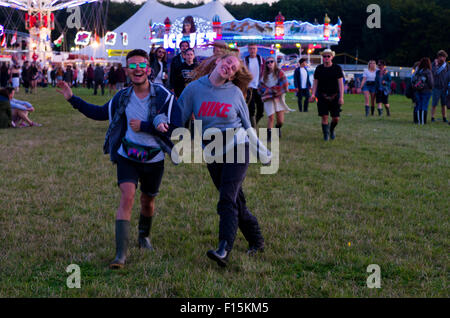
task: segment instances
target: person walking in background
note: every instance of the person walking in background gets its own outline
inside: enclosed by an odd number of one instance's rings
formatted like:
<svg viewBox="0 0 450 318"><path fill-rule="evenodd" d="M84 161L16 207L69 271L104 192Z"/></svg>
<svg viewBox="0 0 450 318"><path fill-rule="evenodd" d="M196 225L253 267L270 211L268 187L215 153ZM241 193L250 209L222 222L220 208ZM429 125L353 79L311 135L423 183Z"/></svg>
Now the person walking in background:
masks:
<svg viewBox="0 0 450 318"><path fill-rule="evenodd" d="M433 86L433 76L431 70L431 60L427 57L423 57L420 61L418 66L414 74L412 79L412 83L415 94L417 113L418 124L426 124L427 120L427 116L429 101L431 97Z"/></svg>
<svg viewBox="0 0 450 318"><path fill-rule="evenodd" d="M247 94L249 112L252 125L255 128L259 121L264 115L264 105L260 95L258 91L258 86L262 77L264 69L264 60L258 53L258 48L256 44L249 44L248 49L249 55L245 57L244 61L246 66L252 75L253 77L249 85L249 91Z"/></svg>
<svg viewBox="0 0 450 318"><path fill-rule="evenodd" d="M116 84L117 90L119 90L123 89L126 81L126 74L124 68L123 68L121 63L119 63L116 72L116 78L117 82Z"/></svg>
<svg viewBox="0 0 450 318"><path fill-rule="evenodd" d="M395 81L393 80L391 83L390 89L391 87L391 92L392 94L396 94L397 93L396 89L397 91L397 85Z"/></svg>
<svg viewBox="0 0 450 318"><path fill-rule="evenodd" d="M252 77L240 59L233 54L226 54L221 57L214 55L202 63L196 71L195 81L189 84L181 95L178 101L183 112L182 121L187 121L193 112L197 120L202 120L202 136L208 128L218 128L224 136L228 129L236 133L235 138L224 138L223 152L213 154L223 156L219 162L212 160L207 165L208 170L214 184L219 192L219 201L217 205L217 212L220 216L219 225L219 241L217 250L210 250L206 253L208 257L222 267L227 266L229 255L233 247L238 227L249 244L248 255L264 251L264 241L257 218L251 214L246 205L246 200L242 187L249 164L249 141L247 137L240 138L239 135L246 130L254 134L250 123L248 110L244 96L247 91L248 84ZM161 115L155 118L154 125L161 132L167 131L167 116ZM222 111L208 114L208 108L212 103L225 105ZM267 150L263 144L259 143L259 156L270 157ZM238 150L238 146L245 149L245 154ZM233 155L226 156L232 151ZM203 147L207 146L203 142Z"/></svg>
<svg viewBox="0 0 450 318"><path fill-rule="evenodd" d="M18 64L14 64L11 69L11 79L12 87L16 90L14 91L19 92L20 82L20 67Z"/></svg>
<svg viewBox="0 0 450 318"><path fill-rule="evenodd" d="M402 96L403 94L404 96L406 92L406 88L407 86L405 80L403 79L400 84L400 88Z"/></svg>
<svg viewBox="0 0 450 318"><path fill-rule="evenodd" d="M64 74L64 80L71 88L73 84L73 75L72 66L67 64L66 71Z"/></svg>
<svg viewBox="0 0 450 318"><path fill-rule="evenodd" d="M437 52L437 57L434 61L432 66L432 70L434 85L432 92L432 106L431 121L435 123L435 116L436 108L440 100L441 106L443 122L447 122L446 113L446 89L447 89L445 81L448 72L450 72L450 69L446 60L448 55L443 49Z"/></svg>
<svg viewBox="0 0 450 318"><path fill-rule="evenodd" d="M374 114L375 107L376 89L376 85L375 81L376 75L376 63L374 60L370 60L368 64L368 68L364 70L363 75L363 79L361 83L362 91L364 95L365 105L365 116L367 117L369 114L369 103L370 105L370 110L372 117ZM358 93L361 92L361 88L358 88Z"/></svg>
<svg viewBox="0 0 450 318"><path fill-rule="evenodd" d="M285 95L288 90L289 83L283 71L279 69L275 59L272 57L268 57L265 62L263 76L259 85L258 93L261 95L261 98L264 103L264 108L268 118L267 131L268 141L271 141L273 124L274 122L274 114L276 114L276 128L278 128L279 135L281 138L281 128L284 122L284 111L292 111L287 105L285 101Z"/></svg>
<svg viewBox="0 0 450 318"><path fill-rule="evenodd" d="M116 239L116 256L109 266L112 269L119 269L124 267L126 261L129 242L130 222L137 186L140 182L141 197L140 195L141 211L138 226L138 247L147 250L153 250L149 237L154 215L155 203L155 198L158 194L164 170L164 153L161 149L168 149L169 145L161 139L162 134L154 129L152 124L154 113L167 114L177 126L181 125L181 112L172 93L160 85L153 85L147 80L150 74L149 59L145 51L138 49L128 53L126 58L127 64L127 73L133 85L120 91L108 102L102 106L92 105L73 95L71 88L64 82L58 83L59 91L70 104L87 117L96 120L106 121L110 118L110 124L105 137L104 152L109 153L111 161L117 165L117 180L121 195L120 202L116 215L115 229ZM169 136L165 139L170 141Z"/></svg>
<svg viewBox="0 0 450 318"><path fill-rule="evenodd" d="M328 48L321 52L324 62L316 68L314 75L314 80L310 102L314 102L317 95L317 100L318 114L321 118L323 137L326 142L330 137L333 141L335 138L335 129L339 121L340 114L342 105L344 104L344 86L342 69L339 65L332 63L332 61L336 53ZM329 114L332 118L332 122L329 126Z"/></svg>
<svg viewBox="0 0 450 318"><path fill-rule="evenodd" d="M296 90L296 94L298 103L298 107L300 112L305 111L303 112L308 112L308 108L310 95L311 83L308 72L307 63L306 58L301 58L299 61L299 67L296 68L294 72L294 85ZM303 98L304 100L302 104Z"/></svg>
<svg viewBox="0 0 450 318"><path fill-rule="evenodd" d="M112 90L115 95L116 91L116 82L117 84L116 77L116 73L114 65L112 65L108 73L108 81L109 91L109 95L111 95L111 92Z"/></svg>
<svg viewBox="0 0 450 318"><path fill-rule="evenodd" d="M33 93L33 90L37 88L37 83L39 76L39 71L37 67L36 62L32 62L30 69L31 75L31 82L30 93Z"/></svg>
<svg viewBox="0 0 450 318"><path fill-rule="evenodd" d="M25 61L23 66L22 69L21 76L24 88L25 88L25 93L27 93L29 92L32 79L31 67L30 66L28 61Z"/></svg>
<svg viewBox="0 0 450 318"><path fill-rule="evenodd" d="M94 84L94 70L91 63L88 67L87 70L87 88L89 89L93 88Z"/></svg>
<svg viewBox="0 0 450 318"><path fill-rule="evenodd" d="M181 67L185 60L184 58L185 52L189 47L190 45L188 41L181 41L179 45L181 52L173 58L170 67L170 74L169 79L170 87L175 94L177 98L180 96L182 91L183 91L184 87L181 82L179 76L181 71Z"/></svg>
<svg viewBox="0 0 450 318"><path fill-rule="evenodd" d="M151 77L152 77L154 83L163 84L161 85L167 86L168 77L167 56L167 51L162 47L158 47L155 51L155 45L153 44L149 55L150 59L150 65L152 69L152 73Z"/></svg>
<svg viewBox="0 0 450 318"><path fill-rule="evenodd" d="M390 107L388 99L390 92L391 76L386 68L386 64L384 60L378 60L378 66L379 70L377 70L375 79L376 85L376 102L378 105L378 115L381 116L383 108L382 109L382 104L384 104L386 110L387 116L390 116Z"/></svg>
<svg viewBox="0 0 450 318"><path fill-rule="evenodd" d="M102 97L104 94L104 87L105 89L104 77L105 75L103 67L98 64L96 64L96 67L94 71L94 95L97 95L97 92L98 86L101 86Z"/></svg>

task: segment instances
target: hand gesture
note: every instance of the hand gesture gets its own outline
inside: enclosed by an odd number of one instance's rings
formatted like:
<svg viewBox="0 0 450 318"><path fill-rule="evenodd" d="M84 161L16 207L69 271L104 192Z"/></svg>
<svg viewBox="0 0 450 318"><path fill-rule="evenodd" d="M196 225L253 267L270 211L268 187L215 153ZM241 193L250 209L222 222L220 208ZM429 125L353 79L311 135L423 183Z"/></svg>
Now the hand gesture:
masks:
<svg viewBox="0 0 450 318"><path fill-rule="evenodd" d="M168 127L167 123L162 123L157 126L157 130L164 133L167 132L169 127Z"/></svg>
<svg viewBox="0 0 450 318"><path fill-rule="evenodd" d="M65 81L59 81L56 85L61 89L56 89L57 92L63 95L66 100L69 100L73 95L71 88L68 85Z"/></svg>
<svg viewBox="0 0 450 318"><path fill-rule="evenodd" d="M140 130L141 121L136 119L132 119L129 124L133 131L137 132L141 131Z"/></svg>
<svg viewBox="0 0 450 318"><path fill-rule="evenodd" d="M316 101L316 99L315 95L312 95L309 100L310 103L312 103Z"/></svg>
<svg viewBox="0 0 450 318"><path fill-rule="evenodd" d="M342 105L344 104L344 99L345 98L341 97L339 99L339 103L338 101L339 105L343 106Z"/></svg>

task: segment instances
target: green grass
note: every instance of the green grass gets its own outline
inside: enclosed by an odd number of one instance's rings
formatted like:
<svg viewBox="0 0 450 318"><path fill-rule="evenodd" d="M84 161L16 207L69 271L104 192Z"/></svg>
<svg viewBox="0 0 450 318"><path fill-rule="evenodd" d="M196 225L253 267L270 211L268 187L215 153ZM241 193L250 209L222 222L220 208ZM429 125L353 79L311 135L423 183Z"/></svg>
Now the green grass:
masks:
<svg viewBox="0 0 450 318"><path fill-rule="evenodd" d="M280 152L280 169L276 175L259 175L260 164L251 165L244 186L249 208L258 217L266 242L266 253L250 259L245 254L247 243L239 231L228 268L222 269L205 257L206 250L216 247L218 233L217 194L204 164L183 164L175 167L166 157L165 173L156 204L156 216L152 231L152 241L156 249L155 253L145 253L135 248L139 207L138 195L133 211L132 226L132 246L127 267L122 271L110 271L107 266L114 256L114 219L119 200L115 168L101 151L108 122L95 122L84 117L51 88L39 90L38 95L25 96L22 91L17 98L29 99L37 109L31 118L44 125L40 127L0 130L0 297L374 297L448 297L449 205L449 126L440 122L418 127L412 124L411 102L402 96L391 96L392 117L364 117L363 96L347 96L335 141L324 142L314 103L309 113L287 113ZM73 263L81 266L81 289L66 288L66 267ZM369 289L366 285L368 264L378 264L381 268L381 289ZM84 88L74 92L92 103L103 104L109 97L93 96ZM297 108L295 97L290 93L287 99L292 108Z"/></svg>

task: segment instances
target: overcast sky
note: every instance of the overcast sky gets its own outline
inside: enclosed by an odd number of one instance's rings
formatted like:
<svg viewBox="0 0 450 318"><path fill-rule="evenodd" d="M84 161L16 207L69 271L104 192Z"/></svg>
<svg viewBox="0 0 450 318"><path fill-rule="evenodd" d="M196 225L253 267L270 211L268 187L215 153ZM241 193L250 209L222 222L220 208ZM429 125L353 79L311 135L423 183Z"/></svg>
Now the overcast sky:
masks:
<svg viewBox="0 0 450 318"><path fill-rule="evenodd" d="M224 4L228 3L235 4L240 4L244 2L252 3L257 4L261 4L266 3L270 4L280 1L278 0L219 0ZM210 2L213 0L204 0L206 1L198 0L170 0L167 2L171 2L176 4L183 3L191 2L192 3ZM136 3L141 3L147 1L145 0L129 0ZM111 0L114 1L122 2L125 0Z"/></svg>

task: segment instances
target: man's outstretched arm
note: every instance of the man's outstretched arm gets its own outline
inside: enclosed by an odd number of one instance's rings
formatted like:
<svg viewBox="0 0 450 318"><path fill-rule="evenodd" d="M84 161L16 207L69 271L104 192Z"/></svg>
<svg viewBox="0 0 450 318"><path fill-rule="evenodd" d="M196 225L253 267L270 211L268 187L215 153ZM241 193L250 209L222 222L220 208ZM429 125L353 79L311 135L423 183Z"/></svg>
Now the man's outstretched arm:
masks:
<svg viewBox="0 0 450 318"><path fill-rule="evenodd" d="M61 89L57 89L57 93L58 92L63 95L66 100L76 109L77 109L83 114L87 117L96 120L109 120L109 110L108 112L109 100L105 105L101 106L91 104L86 102L82 99L74 95L71 89L66 82L62 81L58 81L57 86Z"/></svg>

